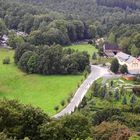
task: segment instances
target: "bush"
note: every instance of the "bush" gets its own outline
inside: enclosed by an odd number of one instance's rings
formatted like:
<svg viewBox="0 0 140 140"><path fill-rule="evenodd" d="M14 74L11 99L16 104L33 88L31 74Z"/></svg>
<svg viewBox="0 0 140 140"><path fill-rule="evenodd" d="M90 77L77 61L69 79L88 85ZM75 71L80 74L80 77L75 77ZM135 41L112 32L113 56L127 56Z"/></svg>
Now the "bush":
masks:
<svg viewBox="0 0 140 140"><path fill-rule="evenodd" d="M101 123L101 124L97 126L92 129L92 133L93 137L97 140L117 140L115 139L120 140L128 140L131 135L131 132L128 127L117 122L105 122Z"/></svg>
<svg viewBox="0 0 140 140"><path fill-rule="evenodd" d="M132 95L130 100L130 104L133 104L131 105L135 104L136 100L136 99L135 95Z"/></svg>
<svg viewBox="0 0 140 140"><path fill-rule="evenodd" d="M126 105L127 103L127 99L125 95L122 100L122 105Z"/></svg>
<svg viewBox="0 0 140 140"><path fill-rule="evenodd" d="M92 59L95 60L97 59L97 54L94 52L92 56Z"/></svg>
<svg viewBox="0 0 140 140"><path fill-rule="evenodd" d="M135 105L133 109L133 112L136 113L140 113L140 103L139 103Z"/></svg>
<svg viewBox="0 0 140 140"><path fill-rule="evenodd" d="M59 106L55 106L54 109L54 110L58 111L59 110Z"/></svg>
<svg viewBox="0 0 140 140"><path fill-rule="evenodd" d="M91 72L91 67L89 65L85 67L85 71L89 73Z"/></svg>
<svg viewBox="0 0 140 140"><path fill-rule="evenodd" d="M104 121L109 121L107 120L111 119L112 116L116 115L117 116L121 116L122 114L121 115L121 110L120 110L116 108L107 108L101 111L98 111L93 117L93 123L94 125L98 125Z"/></svg>
<svg viewBox="0 0 140 140"><path fill-rule="evenodd" d="M62 107L63 106L65 105L65 101L63 99L61 102Z"/></svg>
<svg viewBox="0 0 140 140"><path fill-rule="evenodd" d="M90 40L89 39L88 44L93 44L93 42L94 41Z"/></svg>
<svg viewBox="0 0 140 140"><path fill-rule="evenodd" d="M120 72L123 74L128 73L128 70L127 65L122 65L120 69Z"/></svg>
<svg viewBox="0 0 140 140"><path fill-rule="evenodd" d="M140 96L140 87L133 87L133 89L132 89L135 95Z"/></svg>
<svg viewBox="0 0 140 140"><path fill-rule="evenodd" d="M115 73L117 73L119 68L119 63L117 59L116 58L114 59L113 60L111 64L110 70Z"/></svg>
<svg viewBox="0 0 140 140"><path fill-rule="evenodd" d="M111 81L110 86L113 87L114 83L114 81Z"/></svg>
<svg viewBox="0 0 140 140"><path fill-rule="evenodd" d="M67 100L68 104L71 100L71 97L68 97Z"/></svg>
<svg viewBox="0 0 140 140"><path fill-rule="evenodd" d="M11 58L7 57L3 59L3 64L10 64L10 59Z"/></svg>

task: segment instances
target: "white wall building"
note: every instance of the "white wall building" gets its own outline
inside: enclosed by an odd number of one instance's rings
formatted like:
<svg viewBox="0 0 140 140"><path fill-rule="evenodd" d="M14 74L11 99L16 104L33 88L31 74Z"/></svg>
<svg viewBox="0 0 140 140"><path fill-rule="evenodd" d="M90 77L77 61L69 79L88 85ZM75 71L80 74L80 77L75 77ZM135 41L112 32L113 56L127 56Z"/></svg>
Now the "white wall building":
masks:
<svg viewBox="0 0 140 140"><path fill-rule="evenodd" d="M114 56L118 59L120 65L122 65L126 64L128 68L128 72L131 74L140 74L140 60L139 60L136 58L130 55L123 53L124 52L120 52L116 54L118 55Z"/></svg>

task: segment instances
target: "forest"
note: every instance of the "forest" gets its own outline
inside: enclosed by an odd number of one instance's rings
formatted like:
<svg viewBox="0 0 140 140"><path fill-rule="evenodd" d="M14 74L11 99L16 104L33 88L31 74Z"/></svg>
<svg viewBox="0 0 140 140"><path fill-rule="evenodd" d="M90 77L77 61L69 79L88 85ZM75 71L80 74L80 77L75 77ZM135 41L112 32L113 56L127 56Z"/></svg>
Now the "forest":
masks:
<svg viewBox="0 0 140 140"><path fill-rule="evenodd" d="M27 1L13 0L14 1L5 0L7 1L0 1L1 8L0 9L0 17L3 21L8 29L12 29L22 31L28 33L28 37L23 39L27 42L29 42L34 45L53 45L53 43L59 44L63 46L72 44L71 43L86 39L95 39L103 36L108 37L113 33L115 37L115 42L112 43L118 43L124 52L131 54L135 56L139 55L139 43L140 38L139 33L140 27L139 23L140 23L140 10L133 10L128 7L124 10L119 8L114 8L103 6L98 6L95 1L74 1L70 0L64 1L63 0L59 1L48 1L50 0L45 1L46 4L39 3L35 1L30 1L30 4L27 4ZM21 38L12 39L15 38L14 34L9 34L9 43L12 48L16 48L16 47L19 42L23 42ZM47 8L47 1L49 4L49 8ZM72 16L78 14L78 17ZM95 9L89 9L93 7ZM5 29L4 33L7 31ZM63 10L64 11L58 11Z"/></svg>
<svg viewBox="0 0 140 140"><path fill-rule="evenodd" d="M44 46L36 47L26 43L20 46L16 49L14 59L15 57L15 62L19 67L22 71L29 73L35 73L47 75L54 74L76 74L82 72L89 67L89 54L88 56L87 52L77 52L71 49L64 49L60 46L58 45L50 46Z"/></svg>
<svg viewBox="0 0 140 140"><path fill-rule="evenodd" d="M132 0L134 1L130 0L116 0L118 1L114 0L96 0L96 1L98 5L102 5L110 7L118 7L124 9L131 8L133 10L140 9L140 1L138 0Z"/></svg>

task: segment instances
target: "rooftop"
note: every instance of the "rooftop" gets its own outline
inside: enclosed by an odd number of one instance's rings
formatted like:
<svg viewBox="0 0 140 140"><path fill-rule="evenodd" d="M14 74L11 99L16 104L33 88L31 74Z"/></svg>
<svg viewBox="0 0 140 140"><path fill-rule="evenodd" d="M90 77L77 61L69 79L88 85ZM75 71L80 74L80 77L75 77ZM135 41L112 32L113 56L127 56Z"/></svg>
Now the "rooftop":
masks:
<svg viewBox="0 0 140 140"><path fill-rule="evenodd" d="M117 53L116 57L120 59L122 61L126 61L124 62L130 63L134 60L136 59L136 58L128 54L122 52L118 52L120 53Z"/></svg>
<svg viewBox="0 0 140 140"><path fill-rule="evenodd" d="M113 44L109 43L106 42L104 47L106 47L103 49L108 50L120 50L118 45L117 44Z"/></svg>

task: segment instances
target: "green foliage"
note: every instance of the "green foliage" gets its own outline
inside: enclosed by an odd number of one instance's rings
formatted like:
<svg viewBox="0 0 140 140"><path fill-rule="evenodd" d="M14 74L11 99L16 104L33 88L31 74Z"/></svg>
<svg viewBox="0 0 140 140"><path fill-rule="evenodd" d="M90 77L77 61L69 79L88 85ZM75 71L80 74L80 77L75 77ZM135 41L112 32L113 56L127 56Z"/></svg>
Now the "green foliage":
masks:
<svg viewBox="0 0 140 140"><path fill-rule="evenodd" d="M28 60L27 65L28 69L29 67L28 71L29 73L33 73L37 72L37 65L39 60L39 56L35 53L33 53ZM25 54L25 53L24 52L24 54Z"/></svg>
<svg viewBox="0 0 140 140"><path fill-rule="evenodd" d="M106 100L110 101L111 99L110 91L108 94L106 91L104 98Z"/></svg>
<svg viewBox="0 0 140 140"><path fill-rule="evenodd" d="M131 134L131 129L130 131L128 127L117 122L104 122L99 125L93 128L92 129L92 135L94 139L99 140L107 140L111 139L109 140L113 139L124 140L128 140Z"/></svg>
<svg viewBox="0 0 140 140"><path fill-rule="evenodd" d="M0 49L0 60L2 60L6 57L10 57L10 64L5 66L0 62L0 90L0 98L15 99L19 99L21 103L26 104L31 104L35 106L39 107L50 115L55 115L56 111L54 110L54 106L59 105L62 100L67 100L67 99L70 95L74 93L77 88L77 84L82 82L80 80L84 78L83 74L73 75L58 75L44 76L37 74L28 74L24 73L20 70L18 68L14 63L13 57L14 55L14 50ZM60 111L62 108L62 106L60 106ZM63 80L63 85L62 83Z"/></svg>
<svg viewBox="0 0 140 140"><path fill-rule="evenodd" d="M15 140L17 139L9 138L8 138L6 134L2 132L1 134L0 132L0 140Z"/></svg>
<svg viewBox="0 0 140 140"><path fill-rule="evenodd" d="M23 43L25 44L22 44L18 47L16 48L14 56L14 60L16 64L18 63L23 54L27 51L32 51L34 47L35 46L33 46L28 43Z"/></svg>
<svg viewBox="0 0 140 140"><path fill-rule="evenodd" d="M138 103L134 105L133 110L134 113L140 113L140 104Z"/></svg>
<svg viewBox="0 0 140 140"><path fill-rule="evenodd" d="M56 111L60 110L59 109L59 106L55 106L54 109Z"/></svg>
<svg viewBox="0 0 140 140"><path fill-rule="evenodd" d="M39 136L38 129L39 131L39 125L40 127L43 123L47 123L50 120L48 116L41 111L40 109L31 107L32 106L25 106L21 104L20 105L17 101L13 100L7 101L9 100L0 100L0 119L1 117L0 126L0 131L2 131L6 130L6 132L7 136L12 137L16 137L19 139L21 139L27 136L32 139L37 139Z"/></svg>
<svg viewBox="0 0 140 140"><path fill-rule="evenodd" d="M125 105L127 104L127 99L125 95L122 100L122 104Z"/></svg>
<svg viewBox="0 0 140 140"><path fill-rule="evenodd" d="M123 74L128 73L128 70L127 65L122 65L120 68L120 72Z"/></svg>
<svg viewBox="0 0 140 140"><path fill-rule="evenodd" d="M137 57L138 57L139 53L139 49L137 48L135 44L133 44L131 48L131 55Z"/></svg>
<svg viewBox="0 0 140 140"><path fill-rule="evenodd" d="M98 59L97 58L97 55L94 51L92 58L94 60Z"/></svg>
<svg viewBox="0 0 140 140"><path fill-rule="evenodd" d="M39 109L38 108L34 108L31 106L26 106L23 111L22 114L22 131L24 135L25 136L26 136L32 139L38 139L40 134L39 134L38 130L41 125L41 124L46 123L50 120L48 116Z"/></svg>
<svg viewBox="0 0 140 140"><path fill-rule="evenodd" d="M115 82L111 81L110 86L113 87L114 83Z"/></svg>
<svg viewBox="0 0 140 140"><path fill-rule="evenodd" d="M110 43L114 43L112 44L116 43L116 36L111 32L108 38L108 42Z"/></svg>
<svg viewBox="0 0 140 140"><path fill-rule="evenodd" d="M93 117L93 124L95 125L99 125L101 122L106 121L111 118L111 117L115 115L120 116L121 114L121 110L120 109L112 108L108 108L104 109L100 111L97 112Z"/></svg>
<svg viewBox="0 0 140 140"><path fill-rule="evenodd" d="M115 91L114 97L117 102L120 98L119 92L118 89Z"/></svg>
<svg viewBox="0 0 140 140"><path fill-rule="evenodd" d="M11 58L7 57L3 59L3 64L10 64L10 59Z"/></svg>
<svg viewBox="0 0 140 140"><path fill-rule="evenodd" d="M62 49L62 47L58 45L50 46L52 47L44 46L36 47L32 48L33 51L30 51L31 50L30 45L29 47L29 51L27 45L26 47L24 44L23 46L19 47L16 49L15 58L15 64L19 59L18 64L19 68L25 72L30 73L36 73L49 75L50 74L76 74L79 72L83 72L89 64L89 55L85 52L77 52L73 50L67 50ZM20 57L19 55L20 53Z"/></svg>
<svg viewBox="0 0 140 140"><path fill-rule="evenodd" d="M127 9L128 7L132 9L135 9L140 8L140 4L138 0L130 1L132 0L118 0L117 2L114 0L105 0L107 1L103 0L97 0L97 3L100 5L102 5L110 7L119 7L123 9Z"/></svg>
<svg viewBox="0 0 140 140"><path fill-rule="evenodd" d="M29 67L27 67L31 65L28 65L28 62L30 58L33 54L33 52L29 51L28 51L24 53L21 57L18 63L19 68L25 72L28 72L29 71Z"/></svg>
<svg viewBox="0 0 140 140"><path fill-rule="evenodd" d="M12 48L14 49L18 47L22 44L24 43L24 39L22 37L18 36L17 36L13 33L11 33L8 37L8 45Z"/></svg>
<svg viewBox="0 0 140 140"><path fill-rule="evenodd" d="M92 90L92 96L96 97L99 96L99 87L98 83L95 82L97 81L95 81L92 86L91 88Z"/></svg>
<svg viewBox="0 0 140 140"><path fill-rule="evenodd" d="M90 128L89 130L90 126L88 120L86 117L80 114L72 114L74 115L69 115L61 118L57 121L58 120L52 121L52 122L48 124L44 124L41 128L40 132L41 134L41 139L44 140L48 139L49 140L53 139L56 140L61 139L65 140L72 139L78 139L76 138L82 139L86 139L90 134Z"/></svg>
<svg viewBox="0 0 140 140"><path fill-rule="evenodd" d="M95 46L88 44L85 43L81 44L77 44L66 47L66 50L68 48L73 49L77 51L82 52L84 51L88 53L89 54L91 59L92 59L92 56L95 51L96 55L98 51L95 47Z"/></svg>
<svg viewBox="0 0 140 140"><path fill-rule="evenodd" d="M104 99L107 93L107 89L106 84L105 86L101 88L100 95L102 99Z"/></svg>
<svg viewBox="0 0 140 140"><path fill-rule="evenodd" d="M111 65L110 70L115 73L117 73L119 69L119 64L117 59L115 59L117 58L113 59Z"/></svg>
<svg viewBox="0 0 140 140"><path fill-rule="evenodd" d="M63 106L65 105L65 101L63 99L61 102L62 107Z"/></svg>
<svg viewBox="0 0 140 140"><path fill-rule="evenodd" d="M2 36L7 33L7 29L5 24L3 20L0 18L0 40Z"/></svg>
<svg viewBox="0 0 140 140"><path fill-rule="evenodd" d="M140 138L140 136L134 135L130 137L129 140L139 140Z"/></svg>
<svg viewBox="0 0 140 140"><path fill-rule="evenodd" d="M135 104L136 100L136 98L134 94L131 96L130 102L132 105Z"/></svg>
<svg viewBox="0 0 140 140"><path fill-rule="evenodd" d="M26 137L22 140L31 140L27 137Z"/></svg>

